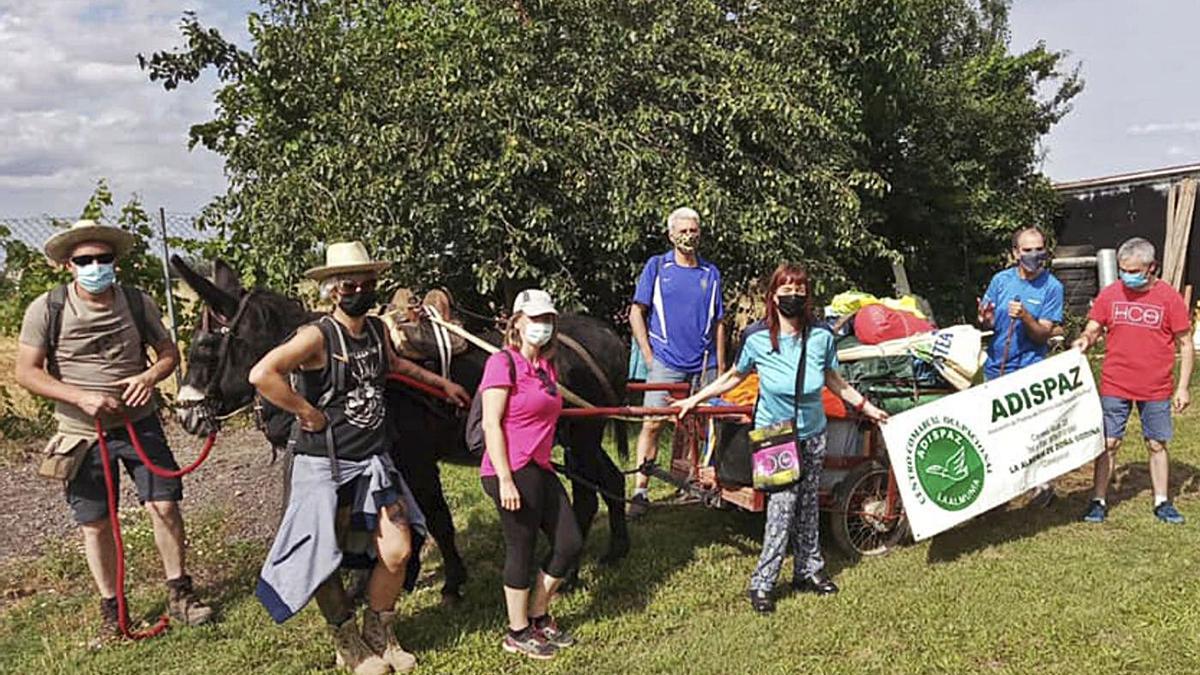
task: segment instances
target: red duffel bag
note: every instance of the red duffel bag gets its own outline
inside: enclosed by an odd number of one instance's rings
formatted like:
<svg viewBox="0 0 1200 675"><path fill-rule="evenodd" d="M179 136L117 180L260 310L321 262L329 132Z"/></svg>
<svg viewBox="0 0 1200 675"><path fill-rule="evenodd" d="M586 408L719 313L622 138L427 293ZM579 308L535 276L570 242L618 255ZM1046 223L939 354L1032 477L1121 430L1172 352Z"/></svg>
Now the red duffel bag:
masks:
<svg viewBox="0 0 1200 675"><path fill-rule="evenodd" d="M891 309L881 304L875 304L864 307L857 312L854 322L855 335L861 343L872 345L935 330L930 323L906 312Z"/></svg>

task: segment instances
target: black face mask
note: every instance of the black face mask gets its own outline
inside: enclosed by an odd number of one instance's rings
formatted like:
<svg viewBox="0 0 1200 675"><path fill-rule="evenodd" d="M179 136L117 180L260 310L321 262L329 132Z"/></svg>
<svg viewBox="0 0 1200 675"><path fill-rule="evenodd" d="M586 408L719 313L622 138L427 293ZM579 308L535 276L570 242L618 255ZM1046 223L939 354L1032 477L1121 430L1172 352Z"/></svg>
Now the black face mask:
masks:
<svg viewBox="0 0 1200 675"><path fill-rule="evenodd" d="M363 316L369 312L377 303L377 293L374 289L343 296L338 304L339 308L349 316L355 318Z"/></svg>
<svg viewBox="0 0 1200 675"><path fill-rule="evenodd" d="M788 295L781 295L776 298L778 308L782 316L789 319L793 319L802 315L805 312L806 296L798 294L790 294Z"/></svg>

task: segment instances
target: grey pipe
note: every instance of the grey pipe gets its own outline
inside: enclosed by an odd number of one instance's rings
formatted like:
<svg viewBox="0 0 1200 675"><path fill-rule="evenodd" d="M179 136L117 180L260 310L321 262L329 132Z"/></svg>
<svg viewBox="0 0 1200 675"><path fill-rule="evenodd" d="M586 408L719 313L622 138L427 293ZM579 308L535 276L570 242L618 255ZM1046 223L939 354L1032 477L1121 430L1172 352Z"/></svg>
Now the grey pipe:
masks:
<svg viewBox="0 0 1200 675"><path fill-rule="evenodd" d="M173 344L178 348L179 344L178 329L178 320L175 310L173 299L173 289L170 271L170 252L167 240L167 232L164 208L160 207L160 231L162 239L162 253L164 280L167 309L170 322L170 332ZM182 388L182 381L179 363L173 372L177 391Z"/></svg>
<svg viewBox="0 0 1200 675"><path fill-rule="evenodd" d="M1097 250L1097 265L1099 277L1099 288L1103 289L1109 285L1116 282L1118 278L1118 266L1116 250L1111 248Z"/></svg>

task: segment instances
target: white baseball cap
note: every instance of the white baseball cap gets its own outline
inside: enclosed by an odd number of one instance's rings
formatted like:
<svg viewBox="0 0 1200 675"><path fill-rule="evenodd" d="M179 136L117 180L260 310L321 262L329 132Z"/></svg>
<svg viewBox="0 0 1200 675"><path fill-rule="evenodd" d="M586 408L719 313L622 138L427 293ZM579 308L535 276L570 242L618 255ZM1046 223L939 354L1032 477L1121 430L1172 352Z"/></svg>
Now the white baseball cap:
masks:
<svg viewBox="0 0 1200 675"><path fill-rule="evenodd" d="M545 291L538 289L530 289L518 293L513 306L513 315L520 313L530 316L538 316L548 314L557 315L557 311L550 295Z"/></svg>

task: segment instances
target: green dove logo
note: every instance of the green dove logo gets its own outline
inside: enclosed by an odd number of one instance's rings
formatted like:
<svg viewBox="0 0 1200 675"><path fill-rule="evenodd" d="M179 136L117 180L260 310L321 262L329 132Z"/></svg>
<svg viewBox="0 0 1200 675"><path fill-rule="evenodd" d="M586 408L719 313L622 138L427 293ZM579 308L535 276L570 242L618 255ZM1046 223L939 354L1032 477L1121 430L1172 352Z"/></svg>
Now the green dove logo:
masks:
<svg viewBox="0 0 1200 675"><path fill-rule="evenodd" d="M957 511L967 508L978 498L982 491L986 470L985 464L978 449L968 437L955 428L948 426L934 426L916 442L915 467L920 487L932 501L944 510Z"/></svg>

